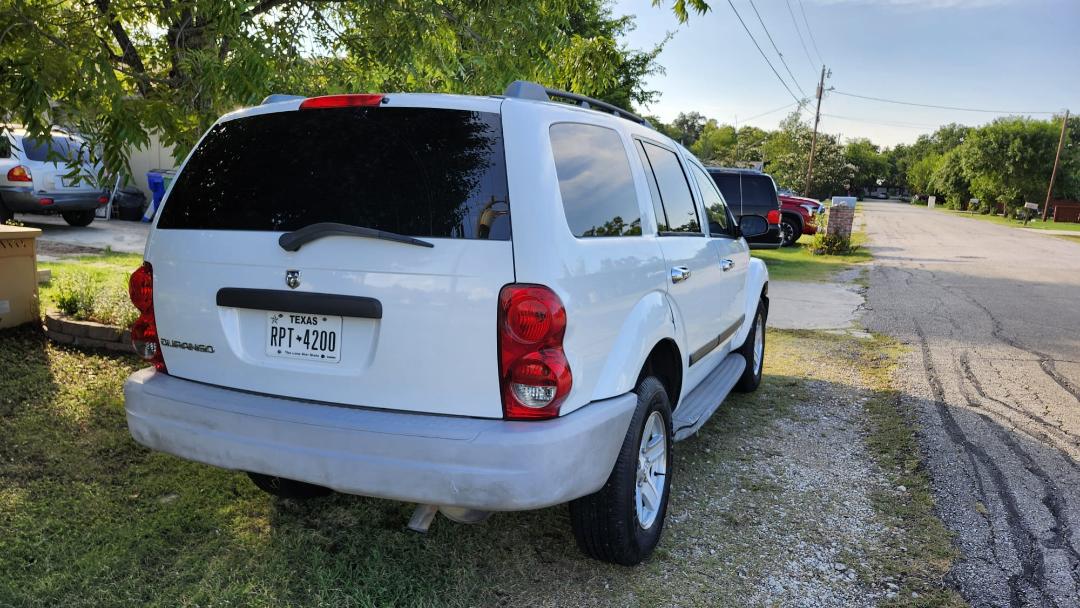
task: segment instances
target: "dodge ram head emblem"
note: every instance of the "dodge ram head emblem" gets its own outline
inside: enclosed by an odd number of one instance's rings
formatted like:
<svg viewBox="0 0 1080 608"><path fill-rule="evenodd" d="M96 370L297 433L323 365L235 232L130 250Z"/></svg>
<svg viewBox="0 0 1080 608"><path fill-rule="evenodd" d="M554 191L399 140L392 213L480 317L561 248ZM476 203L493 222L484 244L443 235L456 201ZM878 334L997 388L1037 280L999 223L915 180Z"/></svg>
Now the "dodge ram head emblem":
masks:
<svg viewBox="0 0 1080 608"><path fill-rule="evenodd" d="M301 282L299 270L286 270L285 277L285 281L288 287L293 289L298 288Z"/></svg>

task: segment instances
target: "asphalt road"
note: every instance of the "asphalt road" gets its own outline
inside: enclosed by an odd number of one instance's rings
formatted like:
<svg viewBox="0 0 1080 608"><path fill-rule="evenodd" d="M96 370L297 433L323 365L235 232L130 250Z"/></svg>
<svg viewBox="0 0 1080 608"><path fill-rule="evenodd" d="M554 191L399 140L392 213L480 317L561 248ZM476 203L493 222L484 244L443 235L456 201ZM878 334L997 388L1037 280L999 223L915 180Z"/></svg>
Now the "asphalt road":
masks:
<svg viewBox="0 0 1080 608"><path fill-rule="evenodd" d="M865 322L869 328L895 336L913 347L899 375L903 404L910 405L920 425L919 433L943 521L956 533L955 544L962 553L948 579L973 606L1080 607L1080 244L900 203L868 201L862 204L875 262L871 271Z"/></svg>

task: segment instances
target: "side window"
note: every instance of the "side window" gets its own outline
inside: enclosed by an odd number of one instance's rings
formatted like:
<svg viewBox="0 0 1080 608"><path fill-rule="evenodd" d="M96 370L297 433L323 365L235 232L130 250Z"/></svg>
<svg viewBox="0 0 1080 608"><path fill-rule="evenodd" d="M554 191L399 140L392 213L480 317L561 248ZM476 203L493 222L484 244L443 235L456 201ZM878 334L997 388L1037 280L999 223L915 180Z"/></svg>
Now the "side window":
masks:
<svg viewBox="0 0 1080 608"><path fill-rule="evenodd" d="M622 140L614 130L585 124L559 123L551 126L549 131L565 214L570 230L577 237L641 236L641 219L638 201L629 163Z"/></svg>
<svg viewBox="0 0 1080 608"><path fill-rule="evenodd" d="M701 234L701 229L697 211L686 176L675 153L659 146L646 142L642 142L656 180L667 223L666 230L661 230L661 234Z"/></svg>
<svg viewBox="0 0 1080 608"><path fill-rule="evenodd" d="M0 158L11 158L11 145L10 141L6 135L0 132Z"/></svg>
<svg viewBox="0 0 1080 608"><path fill-rule="evenodd" d="M703 170L696 165L690 164L691 172L697 182L702 194L707 217L709 222L710 232L714 237L718 234L729 234L728 216L724 199L718 190L712 178Z"/></svg>
<svg viewBox="0 0 1080 608"><path fill-rule="evenodd" d="M670 231L666 215L662 204L659 190L657 185L655 176L649 160L645 152L643 142L636 140L635 147L641 160L649 187L651 196L651 200L657 224L657 228L658 232L666 232Z"/></svg>

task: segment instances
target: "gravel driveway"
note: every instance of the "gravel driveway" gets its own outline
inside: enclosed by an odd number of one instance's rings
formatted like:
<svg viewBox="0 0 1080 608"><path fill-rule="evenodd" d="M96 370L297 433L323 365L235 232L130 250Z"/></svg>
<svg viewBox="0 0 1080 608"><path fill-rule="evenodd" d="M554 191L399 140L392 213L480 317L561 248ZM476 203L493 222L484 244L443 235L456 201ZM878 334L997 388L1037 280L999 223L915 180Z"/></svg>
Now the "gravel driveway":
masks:
<svg viewBox="0 0 1080 608"><path fill-rule="evenodd" d="M920 436L942 519L955 533L960 554L949 579L973 606L1080 606L1080 449L1080 244L904 204L864 202L866 222L875 263L871 271L866 322L870 329L887 333L913 346L898 379L921 424Z"/></svg>

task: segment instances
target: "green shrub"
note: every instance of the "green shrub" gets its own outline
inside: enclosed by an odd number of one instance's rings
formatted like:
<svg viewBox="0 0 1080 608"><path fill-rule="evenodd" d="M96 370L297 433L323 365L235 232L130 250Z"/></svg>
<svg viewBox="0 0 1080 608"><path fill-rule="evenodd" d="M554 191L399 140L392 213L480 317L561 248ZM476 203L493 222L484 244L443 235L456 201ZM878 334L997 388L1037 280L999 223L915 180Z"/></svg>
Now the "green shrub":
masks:
<svg viewBox="0 0 1080 608"><path fill-rule="evenodd" d="M139 315L138 311L131 303L126 284L111 282L102 286L95 297L92 316L93 320L107 324L127 328L134 324Z"/></svg>
<svg viewBox="0 0 1080 608"><path fill-rule="evenodd" d="M836 235L828 235L823 231L819 231L812 239L808 245L812 254L817 255L847 255L853 253L857 250L857 246L852 245L850 238L846 238Z"/></svg>
<svg viewBox="0 0 1080 608"><path fill-rule="evenodd" d="M138 317L138 312L130 302L126 283L119 281L100 282L95 280L89 273L79 271L61 273L52 283L55 289L53 299L60 312L80 320L89 320L125 328L129 328Z"/></svg>
<svg viewBox="0 0 1080 608"><path fill-rule="evenodd" d="M60 311L67 315L80 319L89 319L93 309L97 286L89 273L78 271L62 274L56 279L54 300Z"/></svg>

